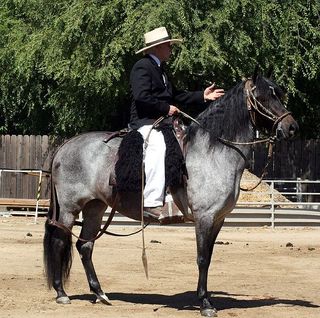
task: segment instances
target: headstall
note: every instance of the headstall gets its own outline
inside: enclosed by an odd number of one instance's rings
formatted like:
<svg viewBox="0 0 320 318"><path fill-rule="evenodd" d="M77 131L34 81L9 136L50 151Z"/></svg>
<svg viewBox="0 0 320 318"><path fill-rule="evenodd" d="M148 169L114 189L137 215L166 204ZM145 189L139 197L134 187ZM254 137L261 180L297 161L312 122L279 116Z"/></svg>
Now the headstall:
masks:
<svg viewBox="0 0 320 318"><path fill-rule="evenodd" d="M256 97L254 93L256 87L253 83L252 79L248 79L245 83L245 88L246 103L248 111L249 112L251 121L253 126L256 127L256 113L258 113L262 116L272 121L273 122L272 133L273 135L275 132L275 130L278 124L280 124L283 119L289 115L291 115L291 112L286 112L279 116L275 114L269 109L264 106ZM273 86L269 86L272 92L273 96L278 100L280 104L281 102L276 94Z"/></svg>

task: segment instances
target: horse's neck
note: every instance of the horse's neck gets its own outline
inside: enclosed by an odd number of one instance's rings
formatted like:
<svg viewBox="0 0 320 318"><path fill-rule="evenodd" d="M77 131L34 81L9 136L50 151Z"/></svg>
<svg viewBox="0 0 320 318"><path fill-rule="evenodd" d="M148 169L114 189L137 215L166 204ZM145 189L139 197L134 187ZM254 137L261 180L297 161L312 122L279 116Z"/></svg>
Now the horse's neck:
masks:
<svg viewBox="0 0 320 318"><path fill-rule="evenodd" d="M197 161L208 167L216 168L218 166L222 167L225 163L225 170L229 170L230 173L232 169L236 173L242 173L246 165L250 152L250 145L234 145L231 143L220 141L219 140L212 146L210 139L209 134L203 134L198 132L192 142L187 147L187 152L193 159L197 158ZM248 139L245 141L252 141L252 135L248 135ZM235 140L243 139L239 137Z"/></svg>

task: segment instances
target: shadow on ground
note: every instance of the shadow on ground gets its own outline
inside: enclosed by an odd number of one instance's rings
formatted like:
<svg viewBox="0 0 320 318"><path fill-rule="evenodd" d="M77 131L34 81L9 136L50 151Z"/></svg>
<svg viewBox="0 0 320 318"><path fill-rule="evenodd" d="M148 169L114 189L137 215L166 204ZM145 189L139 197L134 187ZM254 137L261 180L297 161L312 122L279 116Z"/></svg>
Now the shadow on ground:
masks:
<svg viewBox="0 0 320 318"><path fill-rule="evenodd" d="M193 291L187 291L187 292L171 295L153 294L131 293L110 293L107 295L111 301L121 301L136 304L146 304L160 306L154 309L155 311L163 307L172 308L179 310L199 310L199 304L196 297L196 293ZM320 305L317 305L305 300L293 299L283 299L274 297L264 298L242 294L231 294L224 292L216 291L212 300L217 310L221 310L241 308L254 308L279 305L286 306L294 306L314 308L320 308ZM93 302L96 297L91 294L85 294L81 295L74 295L69 298L72 300L83 300ZM240 299L244 297L248 299Z"/></svg>

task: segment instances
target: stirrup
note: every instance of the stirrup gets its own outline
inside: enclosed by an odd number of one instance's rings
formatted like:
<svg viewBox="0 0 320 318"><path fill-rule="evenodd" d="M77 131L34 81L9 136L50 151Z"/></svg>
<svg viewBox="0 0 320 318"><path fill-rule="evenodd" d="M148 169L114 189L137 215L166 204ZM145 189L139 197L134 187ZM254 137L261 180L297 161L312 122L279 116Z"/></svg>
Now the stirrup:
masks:
<svg viewBox="0 0 320 318"><path fill-rule="evenodd" d="M185 219L183 215L174 215L176 216L171 216L159 217L159 221L160 225L178 224L185 223Z"/></svg>

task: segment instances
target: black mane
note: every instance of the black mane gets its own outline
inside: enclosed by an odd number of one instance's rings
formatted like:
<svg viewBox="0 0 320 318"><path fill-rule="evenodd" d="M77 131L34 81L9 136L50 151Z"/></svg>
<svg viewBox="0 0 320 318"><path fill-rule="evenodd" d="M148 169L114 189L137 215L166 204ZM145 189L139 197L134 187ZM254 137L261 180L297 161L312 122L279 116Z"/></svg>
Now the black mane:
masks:
<svg viewBox="0 0 320 318"><path fill-rule="evenodd" d="M223 97L211 103L197 118L201 125L201 127L194 123L191 124L188 130L188 140L192 140L198 131L202 133L209 132L210 136L210 144L212 145L217 142L217 136L232 141L247 141L251 136L251 132L248 124L249 120L249 114L245 103L244 90L244 82L241 82L231 89L227 91Z"/></svg>

